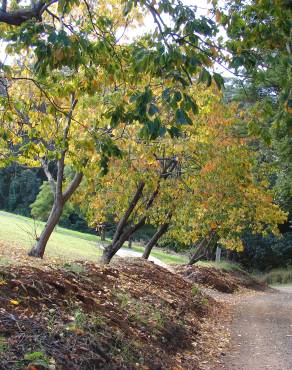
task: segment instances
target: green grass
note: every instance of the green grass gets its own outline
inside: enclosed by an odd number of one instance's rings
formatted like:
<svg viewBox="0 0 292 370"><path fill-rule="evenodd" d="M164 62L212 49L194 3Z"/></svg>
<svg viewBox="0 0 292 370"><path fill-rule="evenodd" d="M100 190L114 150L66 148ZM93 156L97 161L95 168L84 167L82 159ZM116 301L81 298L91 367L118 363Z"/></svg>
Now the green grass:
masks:
<svg viewBox="0 0 292 370"><path fill-rule="evenodd" d="M285 269L274 269L260 276L260 279L270 285L291 285L292 283L292 267Z"/></svg>
<svg viewBox="0 0 292 370"><path fill-rule="evenodd" d="M101 242L100 237L92 234L88 234L59 227L57 227L53 233L48 243L45 256L53 258L60 258L66 261L83 260L98 261L101 254L101 249L97 246L103 243L107 245L110 241ZM25 251L30 249L34 243L36 232L38 236L46 223L42 222L35 223L33 219L1 211L0 212L0 240L10 244L14 244L23 248ZM154 249L151 255L168 264L175 263L179 264L187 262L187 258L183 256L169 253ZM0 260L0 264L5 264L9 263L9 250ZM139 252L143 252L143 248L134 244L132 250Z"/></svg>
<svg viewBox="0 0 292 370"><path fill-rule="evenodd" d="M164 251L157 249L153 249L151 253L151 256L155 257L168 264L184 264L188 262L188 258L186 256L175 254L171 254L171 252L168 253ZM137 252L143 253L144 249L143 247L133 245L132 249Z"/></svg>
<svg viewBox="0 0 292 370"><path fill-rule="evenodd" d="M205 267L209 267L213 268L222 269L229 271L236 270L242 270L241 266L239 264L225 261L216 262L214 261L199 261L195 264L198 266Z"/></svg>
<svg viewBox="0 0 292 370"><path fill-rule="evenodd" d="M87 260L98 261L101 251L97 246L101 239L94 235L82 233L58 227L56 228L50 239L47 246L46 253L49 257L57 257L68 260L89 259ZM44 222L38 222L35 224L33 220L29 218L0 211L0 239L10 244L14 243L19 246L23 246L24 249L28 250L33 245L36 231L38 235L44 226Z"/></svg>

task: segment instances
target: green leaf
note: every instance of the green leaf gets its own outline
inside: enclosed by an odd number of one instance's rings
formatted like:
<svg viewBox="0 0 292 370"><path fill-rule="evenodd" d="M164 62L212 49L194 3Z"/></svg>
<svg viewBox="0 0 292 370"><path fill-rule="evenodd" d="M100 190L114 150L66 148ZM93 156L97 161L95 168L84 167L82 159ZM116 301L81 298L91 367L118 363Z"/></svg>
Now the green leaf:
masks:
<svg viewBox="0 0 292 370"><path fill-rule="evenodd" d="M182 95L180 91L175 91L173 98L174 102L178 102L181 101L182 97Z"/></svg>
<svg viewBox="0 0 292 370"><path fill-rule="evenodd" d="M170 134L171 138L177 138L181 136L181 130L177 127L173 127L175 126L171 127L170 129L167 129L168 133Z"/></svg>
<svg viewBox="0 0 292 370"><path fill-rule="evenodd" d="M170 94L171 90L170 88L166 88L162 93L162 96L163 100L167 101L168 103L170 99Z"/></svg>
<svg viewBox="0 0 292 370"><path fill-rule="evenodd" d="M220 89L224 88L224 79L220 74L216 73L214 73L213 76L215 82L219 90L222 90Z"/></svg>
<svg viewBox="0 0 292 370"><path fill-rule="evenodd" d="M148 113L151 117L152 116L159 112L159 110L157 106L155 104L151 103L148 110Z"/></svg>
<svg viewBox="0 0 292 370"><path fill-rule="evenodd" d="M200 74L199 78L199 82L207 83L206 84L208 88L211 84L212 80L210 73L204 68L203 68Z"/></svg>
<svg viewBox="0 0 292 370"><path fill-rule="evenodd" d="M192 121L186 112L182 109L178 109L175 114L176 122L179 125L192 125Z"/></svg>

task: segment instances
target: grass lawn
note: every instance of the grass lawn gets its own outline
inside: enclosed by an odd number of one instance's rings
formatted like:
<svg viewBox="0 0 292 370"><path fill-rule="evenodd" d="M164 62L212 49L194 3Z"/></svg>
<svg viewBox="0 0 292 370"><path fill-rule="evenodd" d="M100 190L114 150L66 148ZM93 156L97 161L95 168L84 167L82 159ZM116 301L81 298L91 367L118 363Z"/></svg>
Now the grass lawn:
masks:
<svg viewBox="0 0 292 370"><path fill-rule="evenodd" d="M151 253L151 256L155 257L168 264L184 264L188 262L188 260L186 256L181 255L177 254L173 254L165 252L161 250L153 249ZM144 249L143 247L137 246L134 245L132 248L133 250L138 252L143 253Z"/></svg>
<svg viewBox="0 0 292 370"><path fill-rule="evenodd" d="M239 264L225 261L218 262L212 261L199 261L195 264L198 266L205 267L210 267L219 269L223 269L228 271L233 270L242 270L241 266Z"/></svg>
<svg viewBox="0 0 292 370"><path fill-rule="evenodd" d="M55 257L68 260L87 259L93 261L97 261L102 251L97 247L100 240L97 236L78 232L58 227L57 229L52 235L48 243L46 251L46 255L53 258ZM0 240L1 240L9 244L20 246L27 251L33 245L36 233L39 235L44 225L44 222L37 222L36 225L32 219L0 211Z"/></svg>
<svg viewBox="0 0 292 370"><path fill-rule="evenodd" d="M103 243L108 243L111 241L102 242L98 236L79 232L59 227L53 233L48 243L45 255L51 258L56 258L67 261L82 260L98 261L101 254L101 249L97 247ZM0 239L9 245L13 245L23 252L29 250L34 243L36 232L38 236L45 224L42 222L35 223L33 219L1 211L0 212ZM183 263L187 262L186 257L174 254L169 254L160 250L153 250L152 256L157 258L166 263ZM2 260L9 260L10 251L5 249L5 256L2 252ZM144 248L134 245L133 248L134 251L142 252Z"/></svg>

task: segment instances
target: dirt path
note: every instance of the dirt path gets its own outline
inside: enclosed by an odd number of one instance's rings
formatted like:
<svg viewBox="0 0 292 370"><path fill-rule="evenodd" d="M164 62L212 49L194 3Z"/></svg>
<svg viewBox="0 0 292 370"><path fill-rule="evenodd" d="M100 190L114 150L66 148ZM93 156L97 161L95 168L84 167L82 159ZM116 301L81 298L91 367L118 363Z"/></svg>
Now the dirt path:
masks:
<svg viewBox="0 0 292 370"><path fill-rule="evenodd" d="M292 287L284 287L279 289L274 293L267 293L240 298L240 300L237 304L236 312L230 328L231 332L231 347L226 356L222 359L223 363L219 369L234 370L292 370Z"/></svg>

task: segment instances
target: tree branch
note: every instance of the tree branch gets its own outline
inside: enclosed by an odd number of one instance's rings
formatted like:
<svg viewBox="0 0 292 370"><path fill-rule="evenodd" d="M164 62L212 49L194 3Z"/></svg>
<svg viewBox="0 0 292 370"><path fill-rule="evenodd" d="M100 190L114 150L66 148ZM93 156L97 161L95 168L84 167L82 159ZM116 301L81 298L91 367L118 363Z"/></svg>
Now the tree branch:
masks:
<svg viewBox="0 0 292 370"><path fill-rule="evenodd" d="M19 26L23 23L34 18L41 20L42 15L45 10L54 3L55 3L59 0L53 0L48 3L45 1L40 1L28 8L24 8L13 11L7 12L7 0L2 0L2 6L0 12L0 23L5 23L10 25Z"/></svg>
<svg viewBox="0 0 292 370"><path fill-rule="evenodd" d="M39 160L41 161L42 167L49 182L54 196L55 198L56 185L55 181L50 171L49 170L48 163L43 159Z"/></svg>
<svg viewBox="0 0 292 370"><path fill-rule="evenodd" d="M77 189L81 182L83 177L83 173L79 172L81 173L76 173L73 179L63 194L63 201L66 202L67 202L76 189Z"/></svg>
<svg viewBox="0 0 292 370"><path fill-rule="evenodd" d="M135 194L126 211L123 216L120 220L117 226L115 233L113 237L113 243L120 239L120 235L126 224L129 218L138 202L142 195L143 190L145 186L145 182L140 182L137 189Z"/></svg>

